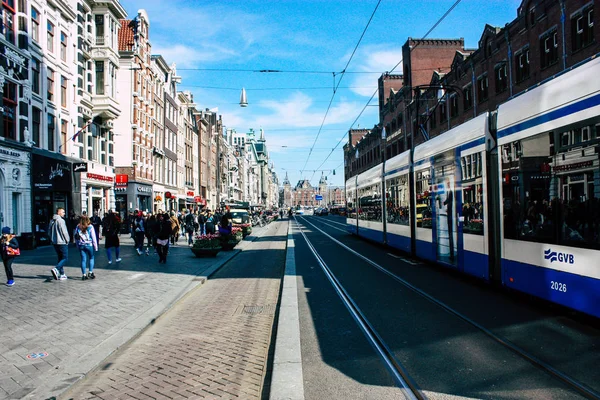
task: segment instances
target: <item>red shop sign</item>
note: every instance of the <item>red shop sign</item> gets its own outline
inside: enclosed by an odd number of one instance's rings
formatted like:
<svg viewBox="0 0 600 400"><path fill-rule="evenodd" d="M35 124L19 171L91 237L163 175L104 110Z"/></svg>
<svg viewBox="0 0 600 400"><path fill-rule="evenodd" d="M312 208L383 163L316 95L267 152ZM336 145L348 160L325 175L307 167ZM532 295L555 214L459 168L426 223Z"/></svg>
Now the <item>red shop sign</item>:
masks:
<svg viewBox="0 0 600 400"><path fill-rule="evenodd" d="M165 198L172 198L172 196L171 192L165 192Z"/></svg>
<svg viewBox="0 0 600 400"><path fill-rule="evenodd" d="M187 194L187 196L192 197L194 197L194 192L192 191L188 191Z"/></svg>
<svg viewBox="0 0 600 400"><path fill-rule="evenodd" d="M122 187L127 186L128 182L128 175L124 174L117 174L115 178L115 182L117 187Z"/></svg>
<svg viewBox="0 0 600 400"><path fill-rule="evenodd" d="M109 182L113 182L113 178L108 176L101 175L92 173L87 173L86 175L88 179L93 179L101 181Z"/></svg>

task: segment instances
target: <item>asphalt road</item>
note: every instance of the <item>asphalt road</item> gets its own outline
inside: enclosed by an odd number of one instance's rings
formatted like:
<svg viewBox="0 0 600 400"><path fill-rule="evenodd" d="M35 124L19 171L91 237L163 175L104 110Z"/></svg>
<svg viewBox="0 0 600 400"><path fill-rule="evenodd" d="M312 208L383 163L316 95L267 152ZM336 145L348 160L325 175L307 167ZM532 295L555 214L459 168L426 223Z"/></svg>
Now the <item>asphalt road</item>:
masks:
<svg viewBox="0 0 600 400"><path fill-rule="evenodd" d="M337 217L309 217L296 218L304 227L306 234L322 257L419 386L428 398L446 398L454 396L470 398L578 398L579 393L513 352L493 341L476 328L415 293L332 241L307 222L312 222L316 226L360 253L472 319L576 380L597 391L600 384L600 376L597 367L600 336L596 328L576 321L558 310L523 301L522 297L514 297L478 282L423 263L404 262L399 254L347 234L343 226L344 219ZM352 368L339 368L335 359L326 355L342 353L349 347L341 341L328 341L327 336L319 337L320 327L316 329L316 339L322 349L328 348L322 355L323 362L352 378L355 376ZM336 300L319 302L307 301L310 314L320 314L336 307ZM297 264L314 264L303 279L317 273L313 255L307 251L297 251ZM309 299L314 291L326 292L328 283L315 277L313 282L321 282L318 288L313 285L305 296ZM375 385L385 383L384 372L375 372L372 379ZM336 320L342 320L343 307L338 306ZM298 250L302 245L303 239L295 234ZM369 398L359 394L345 398ZM303 344L309 342L302 332ZM311 393L310 385L305 391ZM350 317L348 327L353 323ZM367 380L362 383L372 384Z"/></svg>

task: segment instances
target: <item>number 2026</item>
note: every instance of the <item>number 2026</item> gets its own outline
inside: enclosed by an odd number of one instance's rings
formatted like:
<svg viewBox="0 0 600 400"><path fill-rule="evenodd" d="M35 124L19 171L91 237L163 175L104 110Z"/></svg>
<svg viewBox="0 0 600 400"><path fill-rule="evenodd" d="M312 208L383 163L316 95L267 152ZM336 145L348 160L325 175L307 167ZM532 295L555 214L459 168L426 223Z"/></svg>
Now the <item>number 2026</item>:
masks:
<svg viewBox="0 0 600 400"><path fill-rule="evenodd" d="M562 283L551 281L551 289L562 292L567 292L567 285Z"/></svg>

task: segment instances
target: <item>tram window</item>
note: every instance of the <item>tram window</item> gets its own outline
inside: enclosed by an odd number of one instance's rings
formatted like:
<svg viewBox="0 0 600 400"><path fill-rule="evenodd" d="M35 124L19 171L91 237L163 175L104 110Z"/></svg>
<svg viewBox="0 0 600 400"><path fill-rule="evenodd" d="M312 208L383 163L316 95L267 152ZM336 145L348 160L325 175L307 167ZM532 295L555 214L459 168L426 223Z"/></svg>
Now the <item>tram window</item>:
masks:
<svg viewBox="0 0 600 400"><path fill-rule="evenodd" d="M432 206L431 185L431 171L427 168L426 170L418 171L416 173L416 223L417 227L432 229Z"/></svg>
<svg viewBox="0 0 600 400"><path fill-rule="evenodd" d="M358 190L358 198L359 202L358 213L358 218L362 220L371 221L382 222L381 184L376 184L371 186L360 188Z"/></svg>
<svg viewBox="0 0 600 400"><path fill-rule="evenodd" d="M461 164L463 171L463 176L461 184L462 190L462 211L461 213L464 218L463 229L464 233L483 235L484 211L484 200L482 170L482 153L476 153L474 154L461 157ZM469 164L473 167L468 168Z"/></svg>
<svg viewBox="0 0 600 400"><path fill-rule="evenodd" d="M387 222L389 223L403 225L409 225L410 218L409 193L408 175L403 175L398 177L389 179L386 182L386 204Z"/></svg>
<svg viewBox="0 0 600 400"><path fill-rule="evenodd" d="M349 218L356 218L356 205L355 207L356 201L356 190L350 189L347 192L347 214Z"/></svg>
<svg viewBox="0 0 600 400"><path fill-rule="evenodd" d="M585 150L592 142L580 142L577 148L562 147L553 155L551 151L551 132L538 135L522 140L523 153L519 163L503 163L502 169L503 181L504 231L505 238L598 249L600 248L600 188L597 183L600 179L600 163L596 154L591 149ZM562 140L567 134L568 140L574 140L574 130L558 134Z"/></svg>

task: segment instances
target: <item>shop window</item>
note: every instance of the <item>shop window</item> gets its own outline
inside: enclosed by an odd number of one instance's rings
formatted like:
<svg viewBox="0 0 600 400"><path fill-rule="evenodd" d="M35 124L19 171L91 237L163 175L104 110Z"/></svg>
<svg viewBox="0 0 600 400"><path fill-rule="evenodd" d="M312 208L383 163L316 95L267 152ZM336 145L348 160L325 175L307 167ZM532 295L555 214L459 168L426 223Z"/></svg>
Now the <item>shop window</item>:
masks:
<svg viewBox="0 0 600 400"><path fill-rule="evenodd" d="M516 83L519 83L530 77L530 67L529 52L529 48L525 48L516 53L515 58Z"/></svg>
<svg viewBox="0 0 600 400"><path fill-rule="evenodd" d="M471 109L473 106L473 90L472 85L467 85L463 90L463 107L465 111Z"/></svg>
<svg viewBox="0 0 600 400"><path fill-rule="evenodd" d="M571 29L572 51L575 52L589 45L594 42L594 38L593 29L594 25L593 8L587 8L571 17Z"/></svg>
<svg viewBox="0 0 600 400"><path fill-rule="evenodd" d="M409 226L410 216L409 185L408 179L408 175L403 175L398 177L386 180L386 197L387 223Z"/></svg>
<svg viewBox="0 0 600 400"><path fill-rule="evenodd" d="M597 185L597 178L600 174L600 164L594 152L582 152L581 147L586 147L583 138L590 133L584 133L584 128L557 134L560 139L561 148L554 154L552 147L553 132L541 134L521 140L521 160L519 167L503 165L503 181L504 233L506 238L520 240L587 248L600 249L600 236L597 231L600 226L600 197ZM577 142L577 149L568 148Z"/></svg>
<svg viewBox="0 0 600 400"><path fill-rule="evenodd" d="M540 58L541 68L543 69L553 65L557 63L559 55L558 52L558 38L557 29L553 28L552 30L546 33L540 37Z"/></svg>
<svg viewBox="0 0 600 400"><path fill-rule="evenodd" d="M41 20L39 11L35 8L31 6L31 12L32 38L34 41L39 43L39 36L40 26Z"/></svg>
<svg viewBox="0 0 600 400"><path fill-rule="evenodd" d="M487 101L488 97L488 93L489 83L487 74L483 74L485 75L480 76L477 81L478 95L478 102L481 103Z"/></svg>
<svg viewBox="0 0 600 400"><path fill-rule="evenodd" d="M495 88L496 94L500 93L504 91L508 88L507 67L506 61L495 67Z"/></svg>
<svg viewBox="0 0 600 400"><path fill-rule="evenodd" d="M17 94L17 85L11 81L5 80L3 90L3 137L9 139L16 140L17 111L17 105L18 101Z"/></svg>

